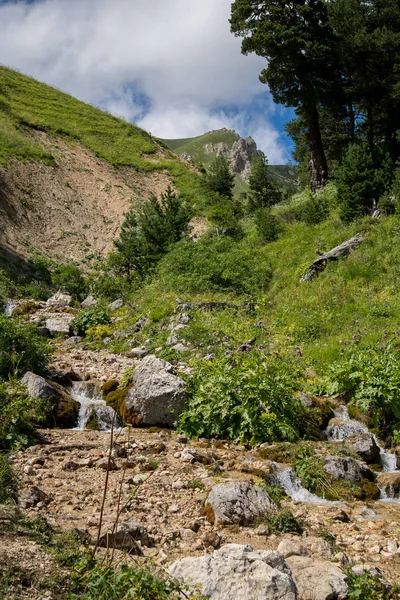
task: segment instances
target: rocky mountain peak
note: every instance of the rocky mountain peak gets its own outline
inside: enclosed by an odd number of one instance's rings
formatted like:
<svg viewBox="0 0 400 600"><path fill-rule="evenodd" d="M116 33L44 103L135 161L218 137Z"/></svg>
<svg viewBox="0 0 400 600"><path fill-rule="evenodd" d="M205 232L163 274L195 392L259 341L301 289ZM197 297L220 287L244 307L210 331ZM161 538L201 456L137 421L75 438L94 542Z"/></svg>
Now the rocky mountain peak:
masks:
<svg viewBox="0 0 400 600"><path fill-rule="evenodd" d="M205 152L209 154L214 154L217 156L225 156L228 160L229 165L232 172L238 174L244 181L249 179L251 172L251 162L254 157L258 155L258 151L256 143L252 137L242 138L235 132L225 129L218 131L235 133L237 137L231 148L225 142L209 143L204 145Z"/></svg>

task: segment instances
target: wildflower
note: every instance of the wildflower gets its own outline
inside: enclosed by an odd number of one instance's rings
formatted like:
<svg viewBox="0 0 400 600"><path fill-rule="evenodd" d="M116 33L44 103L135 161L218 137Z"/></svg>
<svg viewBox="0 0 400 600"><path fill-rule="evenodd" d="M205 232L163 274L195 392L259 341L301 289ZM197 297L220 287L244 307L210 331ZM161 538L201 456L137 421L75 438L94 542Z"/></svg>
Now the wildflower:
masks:
<svg viewBox="0 0 400 600"><path fill-rule="evenodd" d="M259 350L263 350L265 348L264 344L260 344L258 347Z"/></svg>
<svg viewBox="0 0 400 600"><path fill-rule="evenodd" d="M227 337L229 336L224 335L223 340L225 342L227 342L229 338Z"/></svg>

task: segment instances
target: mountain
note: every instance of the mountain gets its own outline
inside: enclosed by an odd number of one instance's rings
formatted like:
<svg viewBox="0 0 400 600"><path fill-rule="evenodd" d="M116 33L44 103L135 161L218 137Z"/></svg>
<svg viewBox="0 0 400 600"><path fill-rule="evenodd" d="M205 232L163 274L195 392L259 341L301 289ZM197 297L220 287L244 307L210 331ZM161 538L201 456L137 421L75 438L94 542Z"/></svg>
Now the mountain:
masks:
<svg viewBox="0 0 400 600"><path fill-rule="evenodd" d="M0 67L0 255L8 259L17 256L26 256L37 250L58 260L79 259L84 262L109 251L118 232L125 213L138 198L148 198L152 193L161 194L170 183L178 190L184 189L189 196L198 188L200 177L194 167L176 155L161 142L136 126L77 100L66 94L8 68Z"/></svg>
<svg viewBox="0 0 400 600"><path fill-rule="evenodd" d="M236 176L236 193L248 191L248 179L251 173L251 159L258 154L257 144L252 137L241 138L239 134L233 130L223 128L218 130L210 131L202 135L193 138L175 139L164 139L163 141L168 147L191 163L208 168L217 155L222 155L227 157L231 170ZM271 178L279 185L293 193L297 190L297 180L295 167L291 165L270 165Z"/></svg>

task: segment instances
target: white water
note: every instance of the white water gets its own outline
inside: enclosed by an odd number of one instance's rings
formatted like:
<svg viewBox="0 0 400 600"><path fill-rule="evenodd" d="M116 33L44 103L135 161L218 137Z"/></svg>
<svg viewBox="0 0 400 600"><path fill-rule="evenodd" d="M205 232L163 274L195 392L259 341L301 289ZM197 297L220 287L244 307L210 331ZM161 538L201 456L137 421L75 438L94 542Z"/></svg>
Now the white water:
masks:
<svg viewBox="0 0 400 600"><path fill-rule="evenodd" d="M96 414L99 431L110 431L113 420L115 418L115 425L117 425L116 413L112 408L107 405L98 389L97 385L92 382L73 382L71 390L71 394L72 398L80 403L80 407L78 419L78 423L75 429L80 430L84 430L94 412Z"/></svg>
<svg viewBox="0 0 400 600"><path fill-rule="evenodd" d="M302 486L301 480L296 476L292 468L290 467L282 470L278 470L275 475L275 480L283 489L287 495L295 501L298 502L323 505L328 504L339 504L336 502L331 502L312 493ZM279 469L282 465L275 463L275 466Z"/></svg>
<svg viewBox="0 0 400 600"><path fill-rule="evenodd" d="M5 300L3 304L3 312L5 316L11 317L13 312L17 306L16 304L9 300Z"/></svg>
<svg viewBox="0 0 400 600"><path fill-rule="evenodd" d="M341 405L334 413L336 418L342 422L327 426L326 433L328 439L332 440L341 441L356 433L369 433L368 428L362 423L349 417L347 406ZM396 455L385 451L374 434L372 435L379 449L383 472L388 473L398 473L397 463L397 459ZM380 485L379 489L381 494L380 501L385 502L400 502L400 499L395 498L395 492L393 486Z"/></svg>
<svg viewBox="0 0 400 600"><path fill-rule="evenodd" d="M326 432L328 439L332 440L341 441L354 434L355 433L370 433L366 425L354 419L351 419L348 412L347 406L341 405L334 413L336 418L340 419L341 423L336 423L332 425L328 425ZM373 435L374 439L379 449L382 467L384 472L392 473L399 472L397 468L397 459L396 455L385 451L374 434Z"/></svg>

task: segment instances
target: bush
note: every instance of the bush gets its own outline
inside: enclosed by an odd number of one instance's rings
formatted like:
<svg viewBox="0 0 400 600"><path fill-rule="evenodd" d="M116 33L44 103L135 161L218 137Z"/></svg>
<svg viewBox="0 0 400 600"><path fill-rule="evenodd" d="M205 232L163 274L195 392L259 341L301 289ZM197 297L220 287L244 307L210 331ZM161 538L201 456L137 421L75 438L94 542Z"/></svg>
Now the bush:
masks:
<svg viewBox="0 0 400 600"><path fill-rule="evenodd" d="M11 465L5 455L0 454L0 504L5 504L11 501L15 501L16 497L17 489L17 483L16 478Z"/></svg>
<svg viewBox="0 0 400 600"><path fill-rule="evenodd" d="M215 359L212 363L200 365L191 383L192 395L187 408L179 420L179 429L192 437L200 437L230 439L240 443L248 442L252 444L279 440L295 441L299 438L301 426L300 420L304 410L301 404L294 395L299 386L299 373L294 365L290 365L279 357L254 351L247 354L237 354L227 358Z"/></svg>
<svg viewBox="0 0 400 600"><path fill-rule="evenodd" d="M52 283L58 288L62 289L70 294L75 298L82 301L88 294L88 287L87 282L80 269L75 264L62 264L57 266L51 275Z"/></svg>
<svg viewBox="0 0 400 600"><path fill-rule="evenodd" d="M85 309L81 310L78 314L73 320L71 324L72 328L80 335L85 335L89 328L93 328L99 325L105 325L110 323L111 321L107 311L103 308L98 305Z"/></svg>
<svg viewBox="0 0 400 600"><path fill-rule="evenodd" d="M27 371L31 371L40 374L46 370L51 352L51 350L48 340L39 335L36 326L32 324L24 324L20 322L13 321L5 316L0 316L0 378L14 377Z"/></svg>
<svg viewBox="0 0 400 600"><path fill-rule="evenodd" d="M166 290L192 293L222 290L255 295L266 289L272 276L272 270L270 264L266 260L261 249L257 249L242 245L227 237L203 238L196 242L188 240L182 240L162 259L158 267L158 272Z"/></svg>
<svg viewBox="0 0 400 600"><path fill-rule="evenodd" d="M344 360L335 364L330 367L331 373L318 388L319 392L331 394L341 393L346 395L346 399L354 404L356 408L367 414L373 427L380 431L385 435L394 435L396 443L400 443L400 352L389 345L381 348L373 347L354 350L345 356Z"/></svg>
<svg viewBox="0 0 400 600"><path fill-rule="evenodd" d="M275 241L279 236L282 230L282 227L277 218L268 208L264 208L256 210L254 218L256 227L258 232L264 241L267 242Z"/></svg>
<svg viewBox="0 0 400 600"><path fill-rule="evenodd" d="M282 533L296 533L300 535L303 533L303 527L301 523L293 514L290 510L283 510L277 514L269 516L267 522L270 530L273 533L277 532Z"/></svg>
<svg viewBox="0 0 400 600"><path fill-rule="evenodd" d="M233 198L233 190L235 183L235 179L234 174L230 171L227 159L223 156L217 156L211 165L207 174L204 179L204 185L207 191L214 192L228 198Z"/></svg>
<svg viewBox="0 0 400 600"><path fill-rule="evenodd" d="M30 398L22 388L21 386L2 383L0 386L0 450L7 450L24 448L36 443L38 439L38 435L34 425L45 420L49 412L50 407L47 401Z"/></svg>
<svg viewBox="0 0 400 600"><path fill-rule="evenodd" d="M311 194L309 199L303 206L301 212L301 220L305 223L310 226L319 224L328 218L329 214L329 206L326 200L318 194Z"/></svg>

